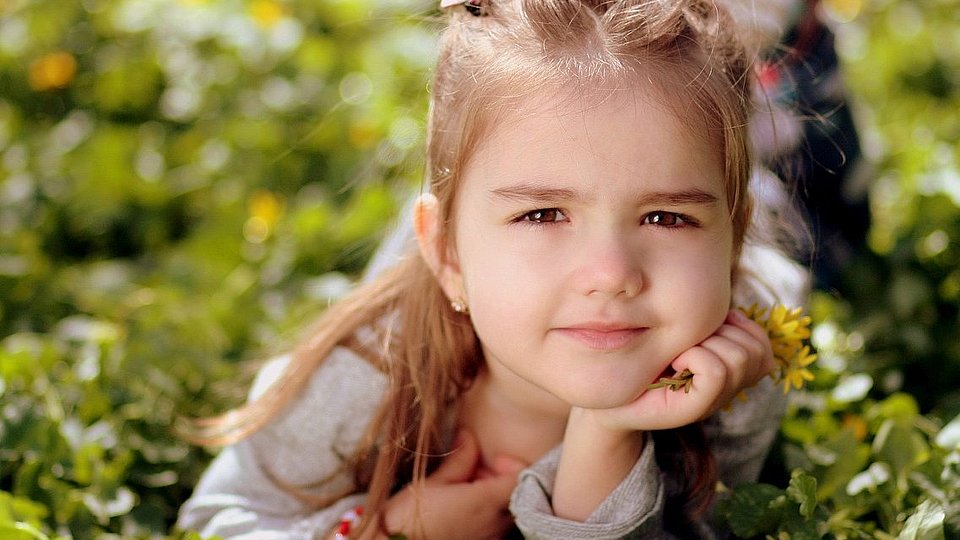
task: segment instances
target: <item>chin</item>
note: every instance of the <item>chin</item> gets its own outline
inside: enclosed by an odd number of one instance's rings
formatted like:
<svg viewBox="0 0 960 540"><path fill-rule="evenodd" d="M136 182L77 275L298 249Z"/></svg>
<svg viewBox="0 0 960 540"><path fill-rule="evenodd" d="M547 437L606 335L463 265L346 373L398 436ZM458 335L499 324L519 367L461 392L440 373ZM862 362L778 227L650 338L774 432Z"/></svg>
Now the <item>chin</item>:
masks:
<svg viewBox="0 0 960 540"><path fill-rule="evenodd" d="M625 389L613 391L609 388L601 388L588 391L578 392L568 400L565 400L573 406L590 409L606 409L624 406L638 399L643 392L643 389Z"/></svg>

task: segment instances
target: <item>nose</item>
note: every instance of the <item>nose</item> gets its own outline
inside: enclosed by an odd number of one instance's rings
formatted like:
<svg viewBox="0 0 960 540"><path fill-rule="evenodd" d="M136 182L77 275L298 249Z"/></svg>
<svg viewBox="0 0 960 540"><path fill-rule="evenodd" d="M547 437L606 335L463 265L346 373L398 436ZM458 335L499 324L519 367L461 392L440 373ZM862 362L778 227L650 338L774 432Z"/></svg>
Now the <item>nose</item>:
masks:
<svg viewBox="0 0 960 540"><path fill-rule="evenodd" d="M601 235L594 235L583 243L582 258L577 270L578 289L587 295L621 296L632 298L640 294L644 286L644 281L638 246L632 245L628 234L619 231L605 233Z"/></svg>

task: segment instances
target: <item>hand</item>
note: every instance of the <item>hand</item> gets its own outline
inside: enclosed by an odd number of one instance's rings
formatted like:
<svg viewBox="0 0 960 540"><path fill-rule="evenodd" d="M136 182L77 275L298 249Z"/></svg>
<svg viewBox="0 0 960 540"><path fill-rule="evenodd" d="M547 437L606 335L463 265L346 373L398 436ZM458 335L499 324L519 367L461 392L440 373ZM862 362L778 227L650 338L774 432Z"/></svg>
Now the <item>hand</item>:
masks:
<svg viewBox="0 0 960 540"><path fill-rule="evenodd" d="M706 418L727 404L741 391L756 384L774 368L774 361L770 341L764 329L737 310L731 310L724 322L713 334L700 343L682 353L670 365L678 373L688 368L694 375L690 392L660 388L646 391L634 402L617 408L591 411L597 421L614 430L637 430L641 431L674 428Z"/></svg>
<svg viewBox="0 0 960 540"><path fill-rule="evenodd" d="M432 540L455 538L467 540L501 538L514 523L508 509L509 498L516 484L518 474L527 464L518 459L507 456L498 456L490 467L482 467L479 445L472 434L465 430L460 432L455 448L434 473L427 477L419 490L409 485L392 497L384 507L386 530L405 534L409 539Z"/></svg>
<svg viewBox="0 0 960 540"><path fill-rule="evenodd" d="M689 393L663 387L646 391L632 402L620 407L601 409L572 408L568 421L553 493L553 507L556 514L567 519L582 520L589 516L629 472L643 451L643 431L676 428L704 418L726 404L741 390L755 384L773 368L774 362L771 345L766 333L761 327L737 310L729 312L723 324L705 340L680 354L670 365L678 373L688 368L694 375ZM602 461L596 459L597 454L605 457Z"/></svg>

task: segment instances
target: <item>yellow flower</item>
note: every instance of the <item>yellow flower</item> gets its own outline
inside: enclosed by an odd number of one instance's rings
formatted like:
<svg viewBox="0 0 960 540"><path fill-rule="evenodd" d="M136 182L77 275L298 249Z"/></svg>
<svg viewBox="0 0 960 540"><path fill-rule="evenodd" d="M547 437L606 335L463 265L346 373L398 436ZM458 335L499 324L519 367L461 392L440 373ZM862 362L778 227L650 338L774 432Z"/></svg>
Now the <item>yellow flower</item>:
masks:
<svg viewBox="0 0 960 540"><path fill-rule="evenodd" d="M254 21L263 28L268 29L274 26L284 17L285 13L284 7L278 2L271 0L256 0L249 6L249 12Z"/></svg>
<svg viewBox="0 0 960 540"><path fill-rule="evenodd" d="M258 190L251 195L248 203L250 215L243 228L244 237L249 241L255 243L262 243L271 235L283 211L283 202L277 195L265 190Z"/></svg>
<svg viewBox="0 0 960 540"><path fill-rule="evenodd" d="M799 353L790 358L788 362L781 367L780 374L781 379L784 385L784 393L789 392L791 386L797 389L801 389L806 381L813 381L816 377L806 368L816 360L816 355L810 353L810 347L804 346Z"/></svg>
<svg viewBox="0 0 960 540"><path fill-rule="evenodd" d="M65 88L72 83L77 72L77 61L71 53L63 51L49 53L30 64L28 82L35 91L45 91Z"/></svg>
<svg viewBox="0 0 960 540"><path fill-rule="evenodd" d="M775 305L766 317L766 310L761 310L755 305L745 309L741 308L744 313L767 331L777 365L771 375L776 381L783 383L785 394L792 387L798 389L802 388L806 381L814 381L814 375L807 367L816 360L816 355L812 353L806 342L810 337L811 317L802 315L802 308L790 309L782 305Z"/></svg>
<svg viewBox="0 0 960 540"><path fill-rule="evenodd" d="M782 305L775 305L769 312L755 305L745 308L737 308L766 330L770 340L776 365L770 376L778 383L783 383L784 393L788 393L791 388L801 389L807 381L812 381L816 378L808 368L817 358L807 343L811 335L810 326L812 322L810 316L802 316L802 308L790 309ZM681 388L689 392L694 374L686 370L674 377L665 377L648 386L649 389L665 387L675 391ZM738 396L742 400L746 398L742 391Z"/></svg>
<svg viewBox="0 0 960 540"><path fill-rule="evenodd" d="M759 321L762 320L767 310L759 307L756 303L748 307L739 307L738 309L742 312L749 318L755 321Z"/></svg>
<svg viewBox="0 0 960 540"><path fill-rule="evenodd" d="M810 330L809 328L811 321L810 317L806 316L801 317L802 309L798 308L791 310L782 305L777 305L772 310L769 318L766 322L766 327L772 338L782 338L788 340L801 340L810 338Z"/></svg>

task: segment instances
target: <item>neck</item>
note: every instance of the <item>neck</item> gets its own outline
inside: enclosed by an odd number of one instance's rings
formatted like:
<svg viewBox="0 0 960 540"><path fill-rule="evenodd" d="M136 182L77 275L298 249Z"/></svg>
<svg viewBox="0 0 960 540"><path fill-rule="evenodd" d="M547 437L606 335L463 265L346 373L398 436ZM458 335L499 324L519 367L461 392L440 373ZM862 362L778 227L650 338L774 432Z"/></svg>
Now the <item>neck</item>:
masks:
<svg viewBox="0 0 960 540"><path fill-rule="evenodd" d="M531 464L539 459L547 452L561 442L570 407L546 392L518 392L509 377L504 377L485 367L477 377L464 398L459 425L473 432L480 444L484 465L489 467L497 456L504 455L521 459Z"/></svg>

